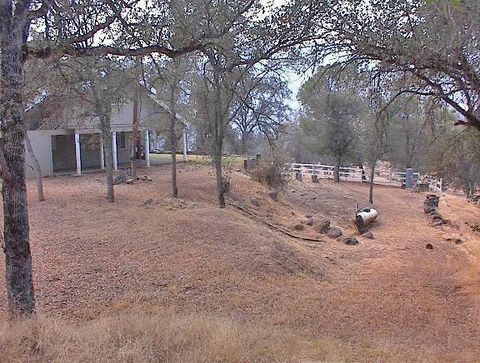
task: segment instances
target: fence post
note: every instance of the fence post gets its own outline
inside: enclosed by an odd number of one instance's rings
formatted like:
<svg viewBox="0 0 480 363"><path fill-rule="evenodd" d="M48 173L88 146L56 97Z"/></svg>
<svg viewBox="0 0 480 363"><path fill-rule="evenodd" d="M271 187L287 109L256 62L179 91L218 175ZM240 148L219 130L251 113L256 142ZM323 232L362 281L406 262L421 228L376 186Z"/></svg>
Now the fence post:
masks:
<svg viewBox="0 0 480 363"><path fill-rule="evenodd" d="M405 180L405 187L406 189L410 189L413 188L413 170L412 168L408 168L406 169Z"/></svg>

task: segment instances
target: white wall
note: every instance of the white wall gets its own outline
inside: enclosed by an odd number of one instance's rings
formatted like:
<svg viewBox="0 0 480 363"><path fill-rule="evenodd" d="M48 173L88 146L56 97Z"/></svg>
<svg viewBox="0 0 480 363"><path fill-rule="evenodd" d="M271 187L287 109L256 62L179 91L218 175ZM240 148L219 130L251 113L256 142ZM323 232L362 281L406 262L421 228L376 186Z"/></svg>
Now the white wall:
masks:
<svg viewBox="0 0 480 363"><path fill-rule="evenodd" d="M52 135L56 134L56 132L47 130L48 131L28 131L28 136L30 140L34 153L40 165L42 173L42 176L48 176L53 175L53 163L52 159L51 138ZM35 172L33 168L33 163L27 149L26 151L25 157L26 163L26 170L27 178L35 177Z"/></svg>

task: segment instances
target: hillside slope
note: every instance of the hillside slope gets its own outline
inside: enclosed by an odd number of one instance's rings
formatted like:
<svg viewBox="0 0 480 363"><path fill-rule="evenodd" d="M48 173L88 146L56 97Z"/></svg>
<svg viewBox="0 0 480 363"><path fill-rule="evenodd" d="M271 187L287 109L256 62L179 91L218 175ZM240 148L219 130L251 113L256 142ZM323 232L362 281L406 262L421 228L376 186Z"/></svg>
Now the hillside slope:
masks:
<svg viewBox="0 0 480 363"><path fill-rule="evenodd" d="M308 215L328 218L347 233L353 232L350 220L356 202L365 203L368 186L348 183L337 185L326 181L318 185L293 183L277 203L270 199L265 188L240 173L234 173L229 207L225 210L216 208L213 172L208 167L184 165L180 168L179 179L180 201L169 198L169 171L167 166L149 169L154 182L116 186L116 203L111 205L103 197L103 177L99 174L77 177L50 178L45 181L46 202L37 203L31 190L30 209L35 285L40 316L60 318L80 327L91 326L118 314L129 314L132 310L157 316L195 316L227 320L245 327L245 336L252 335L255 330L285 332L298 339L288 356L278 356L280 360L379 360L475 361L480 354L480 276L478 268L479 234L471 230L462 222L480 220L480 209L453 197L447 196L448 207L442 204L441 211L459 226L459 231L441 230L432 228L421 210L424 196L395 188L376 187L376 206L380 212L379 222L373 229L375 240L360 239L360 245L352 246L321 236L309 225L294 234L324 240L320 242L291 238L267 225L290 231ZM443 238L446 233L462 234L463 243L458 245ZM0 354L2 345L14 338L0 331ZM1 285L0 309L5 309L6 293ZM276 355L272 352L262 359L269 360ZM432 243L433 250L426 250L425 243ZM267 334L270 346L276 339ZM234 205L247 209L250 214L238 209Z"/></svg>

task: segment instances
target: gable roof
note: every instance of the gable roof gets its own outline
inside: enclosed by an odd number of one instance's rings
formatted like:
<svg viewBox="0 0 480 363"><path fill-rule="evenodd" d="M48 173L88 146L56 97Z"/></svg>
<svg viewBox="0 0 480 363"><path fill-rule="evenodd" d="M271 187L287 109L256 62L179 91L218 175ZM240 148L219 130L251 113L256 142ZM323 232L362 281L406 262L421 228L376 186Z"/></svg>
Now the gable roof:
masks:
<svg viewBox="0 0 480 363"><path fill-rule="evenodd" d="M81 125L87 125L92 129L98 122L96 116L82 111L88 107L82 107L85 102L77 97L72 97L52 95L46 95L38 102L28 109L25 113L25 123L27 130L55 130L60 129L75 128ZM143 94L157 110L156 114L172 114L170 107L164 102L157 98L153 92L142 85L141 99ZM153 125L162 121L160 120L152 120L152 115L146 115L144 121L140 120L141 123ZM176 113L174 117L181 122L183 127L187 127L188 123L180 114ZM117 111L133 102L130 100L118 106ZM115 110L112 116L112 121L115 116Z"/></svg>

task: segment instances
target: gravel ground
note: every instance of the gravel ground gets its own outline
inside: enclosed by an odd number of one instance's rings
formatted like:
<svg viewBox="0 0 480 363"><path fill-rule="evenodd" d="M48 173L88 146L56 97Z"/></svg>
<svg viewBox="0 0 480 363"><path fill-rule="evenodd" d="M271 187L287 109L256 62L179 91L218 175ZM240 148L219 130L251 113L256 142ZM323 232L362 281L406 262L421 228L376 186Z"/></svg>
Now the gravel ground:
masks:
<svg viewBox="0 0 480 363"><path fill-rule="evenodd" d="M351 247L325 237L325 242L308 242L287 237L232 207L222 210L215 207L214 173L207 167L182 165L179 172L180 201L169 198L169 166L154 167L147 171L154 182L115 186L116 202L111 204L104 200L103 174L45 179L46 202L36 202L32 182L29 186L31 231L35 284L39 313L78 322L112 314L134 307L152 311L160 307L188 313L200 312L290 329L313 340L328 337L348 352L349 359L366 361L377 360L477 361L480 354L480 276L479 271L480 235L464 224L480 221L480 209L454 196L442 198L441 213L458 225L444 230L431 227L422 210L424 196L396 188L379 186L376 190L376 206L380 212L379 222L372 228L375 240L360 239L360 245ZM352 232L350 219L356 202L363 206L368 192L367 185L322 181L320 185L293 183L278 202L268 199L266 189L239 173L232 173L234 203L248 207L260 218L286 229L310 214L327 217L347 232ZM443 238L446 233L462 234L463 243L458 245ZM6 292L3 284L0 288L0 315L5 316ZM310 237L319 235L309 226L301 234ZM251 197L257 198L259 206L252 205ZM426 243L432 243L433 250L425 249Z"/></svg>

